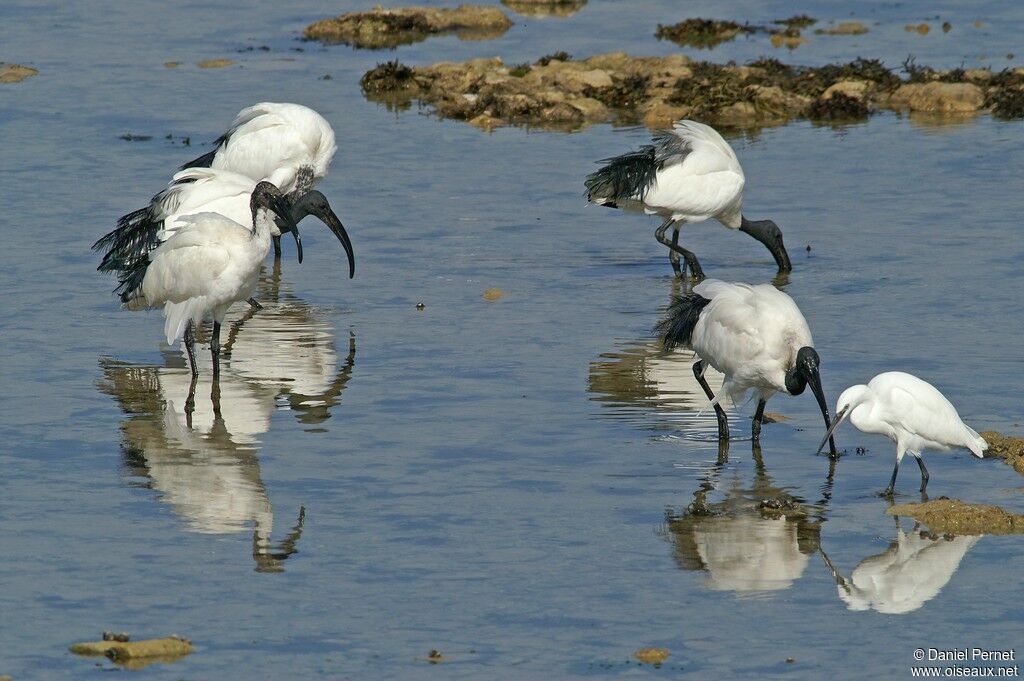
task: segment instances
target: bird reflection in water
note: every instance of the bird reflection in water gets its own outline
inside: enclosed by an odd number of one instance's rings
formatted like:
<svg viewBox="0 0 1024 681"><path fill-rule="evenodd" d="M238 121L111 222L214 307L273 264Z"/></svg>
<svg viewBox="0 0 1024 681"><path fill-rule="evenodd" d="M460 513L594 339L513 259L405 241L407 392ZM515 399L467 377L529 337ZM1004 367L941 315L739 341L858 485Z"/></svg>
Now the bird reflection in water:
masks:
<svg viewBox="0 0 1024 681"><path fill-rule="evenodd" d="M165 367L133 365L102 357L99 390L113 397L127 416L122 425L121 447L126 467L131 473L148 479L146 486L156 490L193 533L228 534L253 530L252 555L258 572L281 572L285 559L297 552L305 518L305 508L298 509L297 519L283 540L272 541L274 515L261 474L258 456L261 436L270 429L272 412L286 405L303 424L318 424L329 418L351 376L355 358L355 339L350 334L348 354L339 368L330 327L321 314L287 292L282 292L273 277L262 280L260 290L265 309L229 316L230 332L223 350L221 380L211 383L208 399L192 377L180 353L167 351Z"/></svg>
<svg viewBox="0 0 1024 681"><path fill-rule="evenodd" d="M749 487L743 486L737 475L723 481L728 459L728 443L722 441L717 462L707 473L693 496L693 501L682 513L668 511L661 535L673 545L673 558L681 569L707 572L706 586L711 590L741 593L767 592L787 589L802 576L812 556L820 547L820 531L832 490L833 468L821 489L822 499L816 504L809 504L774 482L765 468L760 448L754 444L752 452L755 469L754 479ZM723 499L711 502L708 498L717 491L725 494Z"/></svg>
<svg viewBox="0 0 1024 681"><path fill-rule="evenodd" d="M901 614L913 612L935 597L950 580L968 551L980 540L981 536L938 535L922 530L917 522L908 534L900 527L900 519L896 516L896 538L884 552L862 559L848 578L844 577L822 549L821 556L836 582L838 594L850 610L858 611L871 609L884 614Z"/></svg>

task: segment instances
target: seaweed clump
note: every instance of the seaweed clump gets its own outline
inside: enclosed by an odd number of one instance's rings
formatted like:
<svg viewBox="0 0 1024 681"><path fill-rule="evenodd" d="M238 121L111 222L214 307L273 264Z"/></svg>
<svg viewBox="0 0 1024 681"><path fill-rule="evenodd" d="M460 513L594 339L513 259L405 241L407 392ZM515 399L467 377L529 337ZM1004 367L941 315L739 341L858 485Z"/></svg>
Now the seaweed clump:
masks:
<svg viewBox="0 0 1024 681"><path fill-rule="evenodd" d="M415 87L415 75L414 70L395 59L387 62L378 64L375 68L365 73L360 80L360 84L363 90L368 96L379 95L391 95L408 90L411 87Z"/></svg>
<svg viewBox="0 0 1024 681"><path fill-rule="evenodd" d="M832 121L841 121L862 119L869 116L870 110L866 103L861 99L839 92L832 92L829 97L821 97L812 102L807 111L807 117L813 120Z"/></svg>
<svg viewBox="0 0 1024 681"><path fill-rule="evenodd" d="M732 40L741 33L753 33L757 31L756 27L725 20L716 20L697 18L690 18L678 23L670 25L658 25L655 35L659 40L669 40L680 45L701 48L712 48L723 42Z"/></svg>

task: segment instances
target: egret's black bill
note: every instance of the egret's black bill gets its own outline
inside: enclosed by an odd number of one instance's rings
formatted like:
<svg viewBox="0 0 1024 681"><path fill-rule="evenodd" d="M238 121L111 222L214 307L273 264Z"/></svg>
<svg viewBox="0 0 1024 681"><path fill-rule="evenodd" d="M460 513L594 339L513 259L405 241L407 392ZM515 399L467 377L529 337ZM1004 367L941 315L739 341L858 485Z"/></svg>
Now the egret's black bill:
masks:
<svg viewBox="0 0 1024 681"><path fill-rule="evenodd" d="M835 420L828 426L826 434L818 448L816 454L821 452L827 442L829 442L834 432L849 414L849 407L846 407L837 414ZM832 451L835 451L834 440L832 443Z"/></svg>
<svg viewBox="0 0 1024 681"><path fill-rule="evenodd" d="M830 418L827 405L821 384L819 371L814 371L808 381L821 410L826 429L830 429ZM825 439L830 443L832 456L837 456L837 451L831 430L829 430Z"/></svg>

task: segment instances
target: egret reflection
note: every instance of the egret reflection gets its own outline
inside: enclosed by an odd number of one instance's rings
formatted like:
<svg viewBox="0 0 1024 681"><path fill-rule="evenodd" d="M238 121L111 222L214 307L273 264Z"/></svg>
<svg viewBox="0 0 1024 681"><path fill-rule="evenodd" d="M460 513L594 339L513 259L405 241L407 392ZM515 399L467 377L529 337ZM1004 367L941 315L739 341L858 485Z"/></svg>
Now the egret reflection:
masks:
<svg viewBox="0 0 1024 681"><path fill-rule="evenodd" d="M165 366L139 366L101 357L99 389L114 398L126 416L121 426L121 449L127 470L144 479L184 522L189 531L210 535L252 531L252 555L259 572L282 572L284 560L296 553L306 515L303 507L287 511L283 538L274 542L275 516L260 470L258 455L263 434L269 431L274 411L291 410L302 423L317 424L329 418L353 372L356 340L350 335L347 356L340 362L325 316L288 293L280 291L272 278L261 282L262 311L233 310L224 327L231 329L224 347L220 380L212 383L194 380L178 352L165 351Z"/></svg>
<svg viewBox="0 0 1024 681"><path fill-rule="evenodd" d="M831 474L823 489L823 501L811 505L775 483L765 469L760 448L753 446L755 474L750 486L743 485L738 472L726 470L728 443L723 442L717 463L704 478L693 496L693 502L681 513L667 513L662 535L672 546L674 560L681 569L706 572L705 587L717 591L731 591L740 594L786 590L802 576L813 554L819 549L824 510L831 493ZM723 495L718 501L709 501L709 497Z"/></svg>
<svg viewBox="0 0 1024 681"><path fill-rule="evenodd" d="M897 517L896 522L896 538L884 552L862 559L848 578L844 577L825 552L821 551L822 558L836 581L838 594L850 610L872 610L887 614L901 614L913 612L935 597L950 580L968 551L980 540L981 536L937 535L920 529L920 525L916 523L910 533L903 531Z"/></svg>

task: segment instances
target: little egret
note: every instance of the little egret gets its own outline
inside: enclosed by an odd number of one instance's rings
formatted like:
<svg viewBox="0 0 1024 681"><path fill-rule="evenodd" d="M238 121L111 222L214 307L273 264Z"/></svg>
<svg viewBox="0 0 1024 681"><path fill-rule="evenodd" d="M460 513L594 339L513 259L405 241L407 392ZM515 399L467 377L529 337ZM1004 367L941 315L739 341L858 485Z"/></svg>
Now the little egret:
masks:
<svg viewBox="0 0 1024 681"><path fill-rule="evenodd" d="M933 386L920 378L904 372L884 372L871 379L869 383L851 386L842 393L837 402L836 417L828 430L827 439L846 418L860 431L885 435L896 443L896 464L884 495L892 495L902 459L907 452L915 457L921 472L921 493L926 491L929 475L922 458L922 451L926 448L945 450L955 447L967 448L975 457L981 458L988 445L980 435L964 423L951 403Z"/></svg>
<svg viewBox="0 0 1024 681"><path fill-rule="evenodd" d="M185 164L182 168L206 167L240 173L255 181L266 180L276 185L293 202L315 186L326 174L337 148L334 132L330 125L319 113L305 106L291 103L262 102L240 110L227 131L216 140L214 150ZM280 257L280 236L272 233L275 255Z"/></svg>
<svg viewBox="0 0 1024 681"><path fill-rule="evenodd" d="M219 377L219 340L221 323L232 303L248 299L256 287L262 262L270 248L270 236L275 214L286 223L293 235L301 259L301 243L297 228L291 218L290 209L281 193L273 184L263 181L256 185L250 198L251 228L216 213L193 214L167 240L121 276L121 299L128 306L139 298L149 307L164 306L166 343L172 344L183 337L194 377L199 375L194 352L195 326L208 316L214 321L211 345L214 378Z"/></svg>
<svg viewBox="0 0 1024 681"><path fill-rule="evenodd" d="M724 375L723 391L736 404L751 389L760 397L752 425L752 437L756 443L759 439L766 401L777 391L799 396L809 384L819 405L827 429L830 421L819 373L820 359L815 349L808 325L794 301L787 295L768 284L756 285L706 280L694 287L692 292L676 298L670 306L666 317L657 324L656 331L668 351L681 344L692 349L700 359L693 366L693 372L717 413L720 440L729 439L728 422L725 412L702 375L709 364ZM837 456L833 440L831 454Z"/></svg>
<svg viewBox="0 0 1024 681"><path fill-rule="evenodd" d="M714 218L730 229L739 229L764 244L774 257L780 273L789 272L792 268L781 231L772 220L750 221L741 212L745 176L733 150L717 131L707 125L685 119L676 123L673 130L657 132L652 144L643 146L640 150L603 160L606 165L586 178L587 199L593 203L614 208L631 207L662 216L664 220L655 233L656 239L670 249L670 260L676 274L681 275L680 255L684 260L692 278L703 279L704 275L696 255L677 244L682 224ZM674 228L671 242L664 236L669 227Z"/></svg>
<svg viewBox="0 0 1024 681"><path fill-rule="evenodd" d="M102 237L93 245L93 249L105 253L98 270L121 272L127 271L189 220L189 216L199 213L217 213L239 224L247 225L251 222L250 197L258 181L235 172L202 168L191 168L177 172L168 187L155 196L147 207L122 216L119 220L116 228ZM316 216L334 233L345 249L349 262L350 278L354 276L354 255L351 241L343 225L331 208L325 196L317 190L310 190L290 200L292 221L296 224L308 215ZM272 225L271 236L280 235L282 228L287 232L287 222L279 220Z"/></svg>

